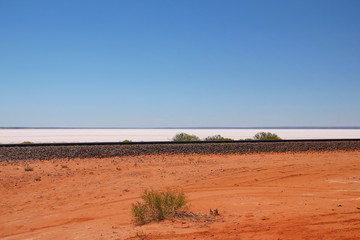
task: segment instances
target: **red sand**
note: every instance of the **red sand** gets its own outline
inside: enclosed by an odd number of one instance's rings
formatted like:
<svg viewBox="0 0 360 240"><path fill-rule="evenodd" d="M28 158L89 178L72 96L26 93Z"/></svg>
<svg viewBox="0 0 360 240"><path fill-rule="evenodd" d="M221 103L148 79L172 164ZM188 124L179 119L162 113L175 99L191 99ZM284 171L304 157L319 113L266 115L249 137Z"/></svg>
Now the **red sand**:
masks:
<svg viewBox="0 0 360 240"><path fill-rule="evenodd" d="M14 163L0 163L0 239L174 239L299 239L360 239L360 151L334 152L276 153L237 155L161 155L96 159L87 159L40 161L30 161ZM144 189L164 189L168 187L180 188L189 196L190 211L201 214L208 214L210 208L219 210L220 216L211 218L195 219L178 219L138 226L131 224L131 204L136 202ZM24 166L31 166L34 171L24 171ZM35 181L39 176L42 181Z"/></svg>

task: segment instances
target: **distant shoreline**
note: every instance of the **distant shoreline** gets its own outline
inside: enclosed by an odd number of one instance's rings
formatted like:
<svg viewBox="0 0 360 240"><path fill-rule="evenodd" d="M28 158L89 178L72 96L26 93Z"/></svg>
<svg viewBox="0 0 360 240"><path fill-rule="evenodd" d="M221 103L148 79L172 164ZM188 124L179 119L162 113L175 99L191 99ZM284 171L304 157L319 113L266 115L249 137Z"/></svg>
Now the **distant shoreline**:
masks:
<svg viewBox="0 0 360 240"><path fill-rule="evenodd" d="M243 139L252 138L257 132L269 132L274 133L283 139L327 139L360 138L360 128L309 128L291 128L287 127L279 128L193 128L105 128L63 128L59 127L47 128L20 128L4 128L0 129L0 143L18 143L27 142L40 143L63 142L115 142L129 140L134 142L139 141L169 141L177 134L183 132L203 139L209 136L220 135L225 138L238 139Z"/></svg>

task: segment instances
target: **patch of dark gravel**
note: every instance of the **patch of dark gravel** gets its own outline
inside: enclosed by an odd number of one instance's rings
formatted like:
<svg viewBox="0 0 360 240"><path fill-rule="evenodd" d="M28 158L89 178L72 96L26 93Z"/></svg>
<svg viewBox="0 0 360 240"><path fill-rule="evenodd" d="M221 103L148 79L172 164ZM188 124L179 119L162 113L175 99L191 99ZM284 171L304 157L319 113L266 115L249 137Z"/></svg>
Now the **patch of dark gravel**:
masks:
<svg viewBox="0 0 360 240"><path fill-rule="evenodd" d="M61 158L99 158L119 156L149 155L154 154L230 154L239 153L243 154L248 153L273 152L288 152L311 151L353 150L360 150L360 141L351 140L347 141L338 141L297 141L293 142L289 141L271 142L242 142L212 143L192 143L170 144L166 143L156 144L122 144L116 145L112 144L106 145L83 145L49 146L26 146L0 147L0 161L6 161L29 160L34 159L45 160Z"/></svg>

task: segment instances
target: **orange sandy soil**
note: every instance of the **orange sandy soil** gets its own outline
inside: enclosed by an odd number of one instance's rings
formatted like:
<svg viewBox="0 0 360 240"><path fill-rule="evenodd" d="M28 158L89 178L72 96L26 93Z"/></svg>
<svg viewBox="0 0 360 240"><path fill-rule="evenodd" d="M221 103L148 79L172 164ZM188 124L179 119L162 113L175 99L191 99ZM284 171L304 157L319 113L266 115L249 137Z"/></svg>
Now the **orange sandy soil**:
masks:
<svg viewBox="0 0 360 240"><path fill-rule="evenodd" d="M0 164L0 239L7 239L185 239L237 239L360 239L360 151L334 151L332 152L275 153L236 155L160 155L95 159L62 159L47 161L26 161ZM189 210L204 217L168 220L134 227L130 211L132 203L138 201L144 189L154 189L163 190L169 187L182 189L186 194L191 205ZM209 217L209 209L218 209L221 216ZM26 166L32 167L34 171L23 171ZM39 176L42 181L35 181Z"/></svg>

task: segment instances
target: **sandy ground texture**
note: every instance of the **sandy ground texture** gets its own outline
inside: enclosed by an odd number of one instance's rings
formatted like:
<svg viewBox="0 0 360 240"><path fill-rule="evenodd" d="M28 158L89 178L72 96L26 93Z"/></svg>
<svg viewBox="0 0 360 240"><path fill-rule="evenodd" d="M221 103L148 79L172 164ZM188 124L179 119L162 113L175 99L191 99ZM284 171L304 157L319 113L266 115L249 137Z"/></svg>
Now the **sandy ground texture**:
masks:
<svg viewBox="0 0 360 240"><path fill-rule="evenodd" d="M158 155L93 159L86 159L9 162L0 162L0 239L6 240L25 239L189 239L230 239L349 239L360 239L360 151L333 151L325 152L281 153L221 155ZM181 189L185 192L191 205L188 217L152 223L141 226L132 225L131 205L138 200L144 189L152 189L163 190L170 187ZM209 209L219 209L220 216L209 216ZM25 171L24 167L31 167L34 171Z"/></svg>

